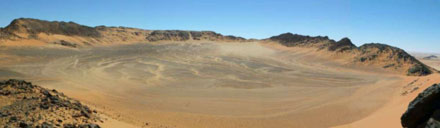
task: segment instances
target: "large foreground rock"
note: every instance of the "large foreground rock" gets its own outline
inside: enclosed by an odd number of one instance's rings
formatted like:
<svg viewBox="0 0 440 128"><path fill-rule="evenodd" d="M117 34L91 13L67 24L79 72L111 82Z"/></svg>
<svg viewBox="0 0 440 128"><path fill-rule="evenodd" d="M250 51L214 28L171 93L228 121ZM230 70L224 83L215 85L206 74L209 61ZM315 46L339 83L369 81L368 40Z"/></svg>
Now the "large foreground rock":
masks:
<svg viewBox="0 0 440 128"><path fill-rule="evenodd" d="M425 90L421 93L409 104L408 109L402 116L401 119L402 126L408 128L440 128L440 84L435 84Z"/></svg>
<svg viewBox="0 0 440 128"><path fill-rule="evenodd" d="M74 128L78 127L85 128L100 128L95 122L100 122L101 120L96 111L93 110L77 101L67 97L65 95L54 90L48 90L28 82L21 80L10 80L0 82L0 127L24 127L28 128L35 127L44 128L59 127Z"/></svg>

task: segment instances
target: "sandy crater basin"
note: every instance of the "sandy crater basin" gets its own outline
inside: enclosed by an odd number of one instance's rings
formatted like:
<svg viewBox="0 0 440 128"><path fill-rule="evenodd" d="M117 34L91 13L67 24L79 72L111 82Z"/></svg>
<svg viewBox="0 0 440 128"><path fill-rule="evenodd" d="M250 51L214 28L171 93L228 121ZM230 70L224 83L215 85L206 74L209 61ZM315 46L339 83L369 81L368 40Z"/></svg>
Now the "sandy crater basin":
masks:
<svg viewBox="0 0 440 128"><path fill-rule="evenodd" d="M29 57L31 61L27 61L11 65L3 65L0 69L15 73L14 76L29 79L38 84L64 92L70 96L100 108L108 114L127 122L140 126L148 122L150 127L181 127L185 128L224 127L329 127L349 123L362 118L375 111L387 101L400 81L400 77L387 74L377 74L369 72L356 71L322 58L314 57L313 52L301 50L293 51L281 50L271 46L255 42L249 43L236 43L184 42L173 43L146 44L100 47L76 50L53 48L38 49L32 48L4 50L9 54Z"/></svg>

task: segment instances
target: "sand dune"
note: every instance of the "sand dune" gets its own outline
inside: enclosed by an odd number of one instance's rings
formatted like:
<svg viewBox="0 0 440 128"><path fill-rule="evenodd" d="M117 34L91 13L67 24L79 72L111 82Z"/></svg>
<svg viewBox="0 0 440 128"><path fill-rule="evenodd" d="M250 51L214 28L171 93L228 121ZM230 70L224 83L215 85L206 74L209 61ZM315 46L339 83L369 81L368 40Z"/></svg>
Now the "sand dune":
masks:
<svg viewBox="0 0 440 128"><path fill-rule="evenodd" d="M159 127L199 128L210 127L215 128L232 127L329 127L350 124L346 127L364 125L358 120L365 121L381 119L374 116L381 117L381 112L396 106L406 108L407 101L414 93L402 96L403 85L419 77L411 77L388 73L382 69L348 64L307 48L288 48L276 44L252 42L246 43L217 43L198 41L200 42L169 42L98 47L83 49L73 49L44 47L36 48L30 47L13 48L2 50L4 56L16 56L28 58L23 60L6 63L0 67L1 72L13 72L17 74L6 73L10 76L0 76L1 78L12 77L23 78L48 88L54 88L63 92L69 96L77 99L97 108L112 118L138 126ZM401 115L400 109L391 114L397 117ZM401 123L393 121L390 126L397 126ZM431 75L426 77L432 81L436 75ZM424 87L426 83L421 83L420 88Z"/></svg>

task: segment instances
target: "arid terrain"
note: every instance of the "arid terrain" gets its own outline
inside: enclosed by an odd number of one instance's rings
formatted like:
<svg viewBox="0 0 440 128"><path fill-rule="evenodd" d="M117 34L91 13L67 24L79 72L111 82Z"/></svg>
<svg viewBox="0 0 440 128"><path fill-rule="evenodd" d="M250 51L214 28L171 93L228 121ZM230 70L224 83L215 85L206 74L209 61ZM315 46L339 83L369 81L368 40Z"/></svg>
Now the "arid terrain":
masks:
<svg viewBox="0 0 440 128"><path fill-rule="evenodd" d="M413 57L414 56L422 62L438 70L440 70L440 54L436 53L412 53Z"/></svg>
<svg viewBox="0 0 440 128"><path fill-rule="evenodd" d="M178 128L233 128L252 127L257 128L296 127L318 128L327 127L401 127L400 118L409 103L419 92L440 80L440 76L434 68L439 69L436 65L423 60L419 61L401 49L381 44L369 44L358 47L354 46L348 38L336 41L323 37L314 37L286 34L262 40L248 40L238 37L218 35L210 32L154 31L129 28L95 27L85 31L99 31L84 35L77 35L84 29L72 29L80 32L69 32L54 30L42 31L28 27L6 27L7 31L3 28L3 39L0 43L0 79L23 79L46 88L55 89L95 109L105 117L100 125L104 127L137 127ZM18 20L13 22L29 22ZM122 29L117 31L112 29Z"/></svg>

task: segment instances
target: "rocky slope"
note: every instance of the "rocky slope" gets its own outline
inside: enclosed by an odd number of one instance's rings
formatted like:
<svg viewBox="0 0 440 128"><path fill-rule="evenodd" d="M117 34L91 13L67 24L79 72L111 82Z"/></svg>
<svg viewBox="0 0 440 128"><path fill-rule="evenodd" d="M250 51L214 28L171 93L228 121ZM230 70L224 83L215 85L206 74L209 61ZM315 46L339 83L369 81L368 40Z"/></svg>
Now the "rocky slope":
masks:
<svg viewBox="0 0 440 128"><path fill-rule="evenodd" d="M436 128L440 127L440 84L435 84L433 85L422 92L410 103L406 112L402 115L401 119L401 123L403 127L408 128Z"/></svg>
<svg viewBox="0 0 440 128"><path fill-rule="evenodd" d="M218 41L222 41L226 42L231 41L237 42L238 41L245 41L244 38L232 36L226 36L210 31L197 31L161 30L148 30L123 27L108 27L104 26L90 27L71 22L48 21L28 18L21 18L13 20L7 27L0 29L0 42L6 42L15 43L30 42L42 44L52 44L70 47L81 47L102 45L111 44L120 44L157 41L182 41L197 40Z"/></svg>
<svg viewBox="0 0 440 128"><path fill-rule="evenodd" d="M348 56L353 64L369 65L373 65L381 67L387 69L396 70L400 72L404 73L408 75L414 75L418 76L427 75L437 71L427 66L403 50L402 49L384 44L374 43L365 44L357 48L348 38L344 38L339 41L332 40L327 37L318 36L316 37L306 36L288 33L287 33L276 36L271 37L265 40L277 42L288 47L309 47L316 48L319 50L326 50L332 52L338 56Z"/></svg>
<svg viewBox="0 0 440 128"><path fill-rule="evenodd" d="M38 127L42 128L61 127L72 128L76 127L99 128L96 122L102 122L97 112L84 105L77 101L65 96L63 93L60 93L55 90L49 90L25 81L12 79L10 80L0 82L0 127Z"/></svg>
<svg viewBox="0 0 440 128"><path fill-rule="evenodd" d="M12 38L16 37L17 38L38 38L38 34L42 33L49 34L56 34L70 36L74 36L95 37L99 37L102 35L94 28L82 25L72 22L63 22L51 21L53 22L39 20L35 19L30 19L22 18L20 19L16 19L14 20L5 28L2 31L8 35L11 35ZM24 32L27 36L27 37L20 34Z"/></svg>

